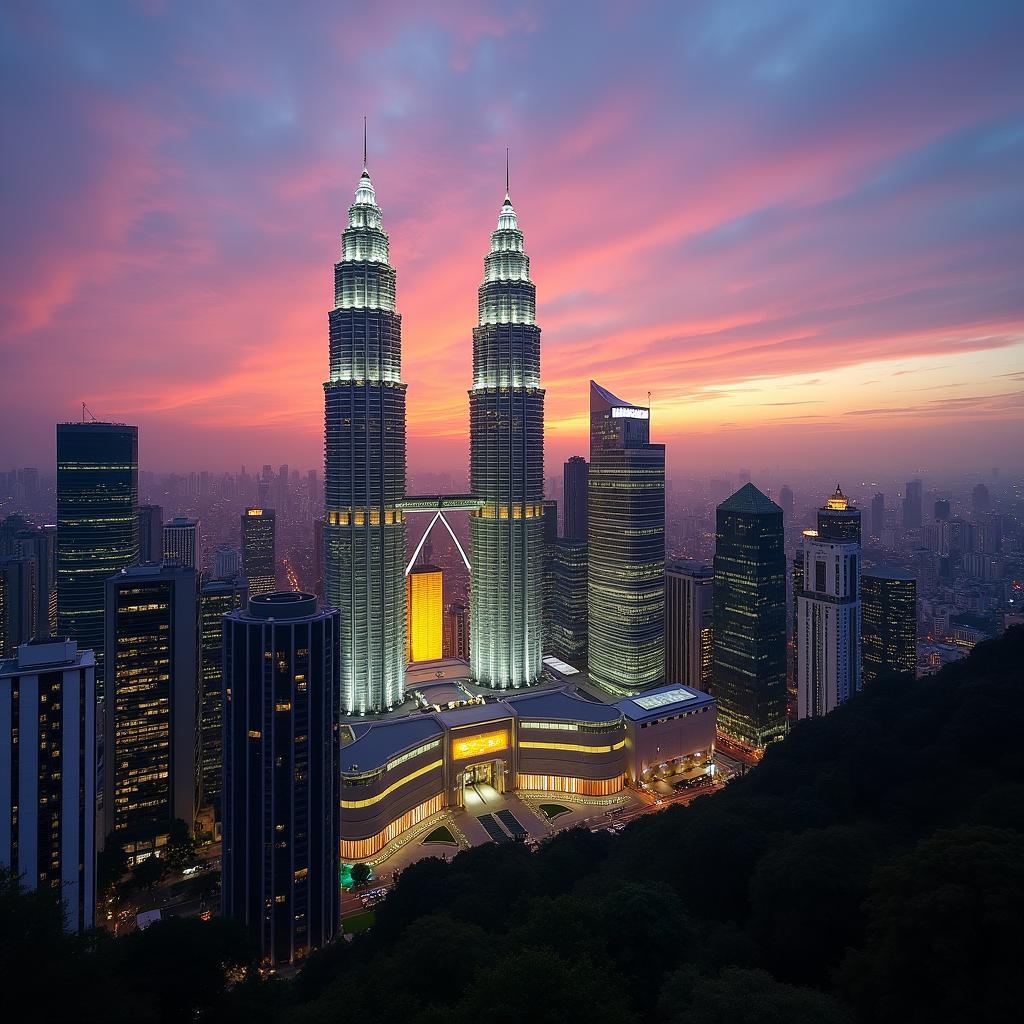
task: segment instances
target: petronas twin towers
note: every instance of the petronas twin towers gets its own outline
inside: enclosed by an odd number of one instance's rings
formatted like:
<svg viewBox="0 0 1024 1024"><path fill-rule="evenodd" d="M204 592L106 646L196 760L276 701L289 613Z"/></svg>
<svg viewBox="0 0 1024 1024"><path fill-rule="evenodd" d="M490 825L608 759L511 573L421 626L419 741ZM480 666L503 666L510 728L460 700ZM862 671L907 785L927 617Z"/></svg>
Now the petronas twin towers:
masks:
<svg viewBox="0 0 1024 1024"><path fill-rule="evenodd" d="M406 386L401 380L401 318L395 304L395 271L389 261L388 238L365 160L342 240L341 260L335 265L335 304L330 313L330 378L325 384L325 506L324 549L325 600L341 611L341 704L346 714L377 713L396 707L404 698L406 533L403 510L406 468ZM540 676L542 653L544 392L540 385L540 331L535 322L535 287L506 181L506 194L484 263L484 279L479 289L479 323L473 332L473 380L470 392L471 486L477 505L471 514L471 672L479 684L500 689L530 686Z"/></svg>

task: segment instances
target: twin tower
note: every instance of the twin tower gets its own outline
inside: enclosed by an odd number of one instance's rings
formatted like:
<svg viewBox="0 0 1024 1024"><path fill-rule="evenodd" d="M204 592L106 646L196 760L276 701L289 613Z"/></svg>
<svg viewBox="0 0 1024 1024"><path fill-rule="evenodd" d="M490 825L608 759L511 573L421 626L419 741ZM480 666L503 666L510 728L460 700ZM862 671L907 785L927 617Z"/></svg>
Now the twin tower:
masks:
<svg viewBox="0 0 1024 1024"><path fill-rule="evenodd" d="M356 715L388 711L404 699L406 526L402 509L406 482L406 384L401 381L401 316L396 310L396 271L390 264L388 238L368 171L364 165L342 240L341 260L335 265L335 304L329 314L330 375L325 387L325 466L324 597L341 612L341 705L344 713ZM471 511L471 671L476 683L501 690L531 685L539 679L542 657L544 392L540 385L540 332L535 319L536 294L508 187L484 266L484 278L479 290L479 324L473 331L473 378L470 392L471 488L477 506Z"/></svg>

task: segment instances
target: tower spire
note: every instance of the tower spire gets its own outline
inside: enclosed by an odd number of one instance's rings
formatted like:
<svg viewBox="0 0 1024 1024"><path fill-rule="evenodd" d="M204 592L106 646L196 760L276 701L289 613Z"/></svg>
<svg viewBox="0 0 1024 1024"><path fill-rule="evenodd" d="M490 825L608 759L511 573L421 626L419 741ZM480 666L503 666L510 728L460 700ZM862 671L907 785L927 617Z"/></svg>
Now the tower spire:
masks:
<svg viewBox="0 0 1024 1024"><path fill-rule="evenodd" d="M509 177L509 150L506 146L506 199L510 198Z"/></svg>
<svg viewBox="0 0 1024 1024"><path fill-rule="evenodd" d="M364 114L363 151L363 168L364 172L367 171L367 119Z"/></svg>

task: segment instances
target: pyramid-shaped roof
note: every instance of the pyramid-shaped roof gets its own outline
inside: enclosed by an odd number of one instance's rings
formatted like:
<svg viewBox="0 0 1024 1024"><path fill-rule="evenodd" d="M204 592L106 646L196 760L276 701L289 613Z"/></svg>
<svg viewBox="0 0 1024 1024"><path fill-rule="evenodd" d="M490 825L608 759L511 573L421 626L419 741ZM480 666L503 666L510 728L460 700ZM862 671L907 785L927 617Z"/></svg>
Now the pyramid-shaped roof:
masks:
<svg viewBox="0 0 1024 1024"><path fill-rule="evenodd" d="M721 510L753 514L782 513L782 509L749 481L717 507Z"/></svg>

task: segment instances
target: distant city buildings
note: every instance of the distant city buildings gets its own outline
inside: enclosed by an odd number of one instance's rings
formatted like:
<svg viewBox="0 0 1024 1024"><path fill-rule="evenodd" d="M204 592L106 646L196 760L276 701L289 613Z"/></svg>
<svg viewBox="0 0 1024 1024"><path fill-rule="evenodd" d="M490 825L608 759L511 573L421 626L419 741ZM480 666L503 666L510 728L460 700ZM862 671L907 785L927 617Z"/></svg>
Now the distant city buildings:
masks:
<svg viewBox="0 0 1024 1024"><path fill-rule="evenodd" d="M713 691L718 703L718 729L738 743L756 750L785 735L786 721L786 564L783 542L783 510L749 482L718 507L714 577L713 620L714 642Z"/></svg>
<svg viewBox="0 0 1024 1024"><path fill-rule="evenodd" d="M471 555L471 673L478 684L503 690L535 684L540 677L543 651L544 555L543 485L544 433L544 394L540 379L540 330L535 321L536 292L515 211L507 191L484 263L484 279L478 290L479 323L473 330L473 380L470 392L470 489L482 506L470 513Z"/></svg>
<svg viewBox="0 0 1024 1024"><path fill-rule="evenodd" d="M233 611L224 618L224 767L222 865L222 913L246 926L266 962L277 965L296 962L332 939L340 925L339 846L340 831L339 770L339 670L342 665L339 614L334 608L317 612L315 595L277 592L251 598L247 609Z"/></svg>
<svg viewBox="0 0 1024 1024"><path fill-rule="evenodd" d="M894 569L876 568L861 575L862 614L862 675L864 684L868 685L880 676L889 673L915 673L917 662L917 582L912 574Z"/></svg>
<svg viewBox="0 0 1024 1024"><path fill-rule="evenodd" d="M200 730L198 575L194 569L165 564L126 567L106 582L106 610L107 690L104 703L104 834L113 831L123 838L131 857L159 850L176 818L192 828L198 807Z"/></svg>
<svg viewBox="0 0 1024 1024"><path fill-rule="evenodd" d="M714 573L712 567L686 562L675 562L666 565L665 620L666 682L693 686L707 693L712 685L713 647L713 595Z"/></svg>
<svg viewBox="0 0 1024 1024"><path fill-rule="evenodd" d="M214 553L214 578L219 579L233 579L241 573L242 569L241 555L238 549L226 544L221 544Z"/></svg>
<svg viewBox="0 0 1024 1024"><path fill-rule="evenodd" d="M152 563L158 563L162 560L163 550L163 510L161 506L150 504L139 505L138 525L139 535L139 553L138 560L141 564Z"/></svg>
<svg viewBox="0 0 1024 1024"><path fill-rule="evenodd" d="M922 480L916 479L907 482L902 506L903 510L902 517L904 530L920 530L923 522L923 511Z"/></svg>
<svg viewBox="0 0 1024 1024"><path fill-rule="evenodd" d="M276 591L276 514L274 508L246 508L241 517L242 572L247 581L250 597Z"/></svg>
<svg viewBox="0 0 1024 1024"><path fill-rule="evenodd" d="M58 635L76 640L81 650L92 649L95 655L97 694L104 695L104 587L108 577L138 560L138 432L135 426L96 422L57 424L57 551L56 562Z"/></svg>
<svg viewBox="0 0 1024 1024"><path fill-rule="evenodd" d="M797 693L799 718L819 717L832 711L860 689L861 668L860 543L860 514L838 487L818 514L818 530L803 531L802 587L797 598L797 636L798 666Z"/></svg>
<svg viewBox="0 0 1024 1024"><path fill-rule="evenodd" d="M588 664L590 679L614 695L628 695L663 682L665 671L665 446L650 443L649 409L626 403L592 381L590 387L591 447L588 493Z"/></svg>

